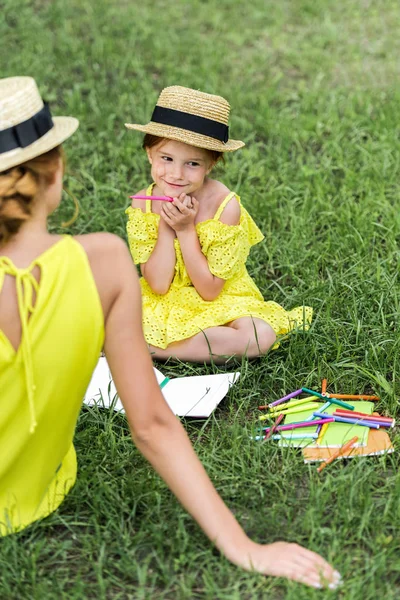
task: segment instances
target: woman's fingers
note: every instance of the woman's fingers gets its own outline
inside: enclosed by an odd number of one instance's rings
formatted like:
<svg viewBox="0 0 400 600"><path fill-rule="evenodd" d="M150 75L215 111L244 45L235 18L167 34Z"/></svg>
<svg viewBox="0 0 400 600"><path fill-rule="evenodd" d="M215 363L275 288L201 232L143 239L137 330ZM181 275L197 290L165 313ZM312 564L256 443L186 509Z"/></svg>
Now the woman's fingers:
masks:
<svg viewBox="0 0 400 600"><path fill-rule="evenodd" d="M277 542L266 546L256 545L256 549L247 556L250 562L250 568L258 571L266 575L285 577L316 588L328 587L334 589L339 585L341 580L340 575L332 566L319 555L298 545L284 542Z"/></svg>
<svg viewBox="0 0 400 600"><path fill-rule="evenodd" d="M340 578L340 574L324 559L319 555L296 544L290 544L291 548L290 557L291 557L292 569L289 578L297 580L314 587L335 587L339 584Z"/></svg>

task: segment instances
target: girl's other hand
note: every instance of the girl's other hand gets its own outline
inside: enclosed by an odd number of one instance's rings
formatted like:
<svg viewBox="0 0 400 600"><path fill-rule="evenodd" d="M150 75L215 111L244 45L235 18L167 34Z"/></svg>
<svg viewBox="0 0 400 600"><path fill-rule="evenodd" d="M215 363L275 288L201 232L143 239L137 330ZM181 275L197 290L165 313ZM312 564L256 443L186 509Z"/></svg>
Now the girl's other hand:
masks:
<svg viewBox="0 0 400 600"><path fill-rule="evenodd" d="M190 196L183 193L182 194L169 203L163 203L160 214L163 219L170 227L176 231L181 231L194 226L194 222L198 212L199 204L196 198Z"/></svg>

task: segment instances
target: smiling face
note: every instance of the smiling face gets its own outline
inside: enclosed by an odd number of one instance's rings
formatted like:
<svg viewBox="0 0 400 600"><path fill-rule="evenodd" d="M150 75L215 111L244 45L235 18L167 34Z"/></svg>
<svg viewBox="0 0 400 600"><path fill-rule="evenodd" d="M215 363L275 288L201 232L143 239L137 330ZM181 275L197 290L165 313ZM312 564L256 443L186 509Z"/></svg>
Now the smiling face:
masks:
<svg viewBox="0 0 400 600"><path fill-rule="evenodd" d="M172 140L162 140L161 142L146 150L151 166L151 173L153 180L164 195L176 197L183 193L188 195L193 194L201 188L207 175L211 170L213 163L207 151L184 143Z"/></svg>

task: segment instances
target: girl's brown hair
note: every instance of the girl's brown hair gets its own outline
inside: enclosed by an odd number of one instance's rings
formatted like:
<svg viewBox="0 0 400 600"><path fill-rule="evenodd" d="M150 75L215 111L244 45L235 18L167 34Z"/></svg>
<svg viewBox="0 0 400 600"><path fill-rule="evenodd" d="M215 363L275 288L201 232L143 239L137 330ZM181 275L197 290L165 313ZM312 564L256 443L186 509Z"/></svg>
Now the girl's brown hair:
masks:
<svg viewBox="0 0 400 600"><path fill-rule="evenodd" d="M22 224L30 218L34 200L42 183L49 184L57 170L60 158L64 159L61 145L22 164L0 173L0 247L6 243L18 232Z"/></svg>
<svg viewBox="0 0 400 600"><path fill-rule="evenodd" d="M149 149L163 141L168 141L169 138L165 138L157 136L150 134L145 134L142 145L143 150L147 148ZM211 161L214 166L217 162L224 162L224 157L222 152L217 151L208 149L204 149L206 153L207 153Z"/></svg>

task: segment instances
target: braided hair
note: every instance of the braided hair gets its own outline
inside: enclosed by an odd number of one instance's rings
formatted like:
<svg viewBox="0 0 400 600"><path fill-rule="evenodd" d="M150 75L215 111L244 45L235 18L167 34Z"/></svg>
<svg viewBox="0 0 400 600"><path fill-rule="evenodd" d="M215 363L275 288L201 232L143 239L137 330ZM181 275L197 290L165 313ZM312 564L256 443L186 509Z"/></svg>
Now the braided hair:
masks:
<svg viewBox="0 0 400 600"><path fill-rule="evenodd" d="M60 158L63 158L62 148L59 146L47 152L26 162L0 173L0 247L9 241L19 230L23 223L29 219L32 213L32 208L41 185L50 183L58 167Z"/></svg>

